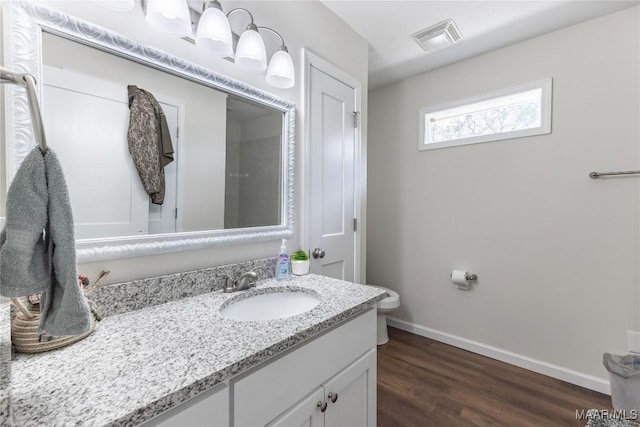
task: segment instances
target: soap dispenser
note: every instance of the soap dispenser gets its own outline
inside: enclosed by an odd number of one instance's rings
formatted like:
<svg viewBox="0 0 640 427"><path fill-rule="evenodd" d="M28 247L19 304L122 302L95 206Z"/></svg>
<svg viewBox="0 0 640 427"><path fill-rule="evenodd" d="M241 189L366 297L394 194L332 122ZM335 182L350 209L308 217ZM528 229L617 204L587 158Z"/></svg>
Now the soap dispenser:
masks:
<svg viewBox="0 0 640 427"><path fill-rule="evenodd" d="M285 239L282 239L282 243L276 264L276 280L280 281L290 280L290 270L289 257L287 252L286 241Z"/></svg>

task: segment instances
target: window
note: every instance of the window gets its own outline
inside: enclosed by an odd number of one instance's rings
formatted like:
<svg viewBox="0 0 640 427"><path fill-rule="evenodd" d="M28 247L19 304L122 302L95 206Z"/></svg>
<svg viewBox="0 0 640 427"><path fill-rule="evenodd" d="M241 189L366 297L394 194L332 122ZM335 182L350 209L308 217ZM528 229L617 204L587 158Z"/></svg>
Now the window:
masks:
<svg viewBox="0 0 640 427"><path fill-rule="evenodd" d="M551 78L483 95L433 107L427 107L420 110L420 129L419 150L424 150L544 134L551 133L551 94L552 80Z"/></svg>

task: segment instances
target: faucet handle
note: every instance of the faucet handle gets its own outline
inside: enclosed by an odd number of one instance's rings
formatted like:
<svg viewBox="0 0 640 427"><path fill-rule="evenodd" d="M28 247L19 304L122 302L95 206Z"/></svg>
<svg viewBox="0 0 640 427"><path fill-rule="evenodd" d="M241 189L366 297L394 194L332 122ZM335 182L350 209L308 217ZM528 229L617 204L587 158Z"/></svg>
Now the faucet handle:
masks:
<svg viewBox="0 0 640 427"><path fill-rule="evenodd" d="M226 278L224 289L225 292L228 292L235 288L236 284L236 283L230 275L226 274L219 274L215 276L221 278Z"/></svg>
<svg viewBox="0 0 640 427"><path fill-rule="evenodd" d="M249 286L252 287L256 287L257 275L258 274L253 271L249 271L244 273L239 277L238 282L242 280L248 280L249 282Z"/></svg>

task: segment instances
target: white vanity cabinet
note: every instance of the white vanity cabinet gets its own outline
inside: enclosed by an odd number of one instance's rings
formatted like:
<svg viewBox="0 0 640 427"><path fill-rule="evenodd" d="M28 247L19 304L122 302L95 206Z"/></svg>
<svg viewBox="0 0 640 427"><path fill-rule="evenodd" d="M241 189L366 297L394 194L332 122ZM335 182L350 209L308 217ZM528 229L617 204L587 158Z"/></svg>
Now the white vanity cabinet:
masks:
<svg viewBox="0 0 640 427"><path fill-rule="evenodd" d="M144 427L226 426L241 427L296 427L300 426L323 427L376 427L376 309L370 309L303 343L272 359L209 390L145 423Z"/></svg>
<svg viewBox="0 0 640 427"><path fill-rule="evenodd" d="M230 382L233 399L233 425L237 427L274 426L365 426L376 427L376 314L374 308L311 340L272 361L257 367Z"/></svg>

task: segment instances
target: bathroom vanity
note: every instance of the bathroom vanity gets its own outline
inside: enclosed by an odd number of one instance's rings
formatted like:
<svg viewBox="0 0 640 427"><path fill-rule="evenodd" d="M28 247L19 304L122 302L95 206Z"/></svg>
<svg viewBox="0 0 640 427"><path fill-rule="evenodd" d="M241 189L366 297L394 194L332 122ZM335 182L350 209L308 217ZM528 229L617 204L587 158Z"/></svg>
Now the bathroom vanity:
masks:
<svg viewBox="0 0 640 427"><path fill-rule="evenodd" d="M375 426L376 348L376 314L373 306L386 295L381 289L309 274L284 283L271 279L260 281L255 289L234 293L212 292L106 317L91 336L69 347L37 355L18 355L12 365L12 407L15 426L61 425L170 426L200 425L223 426L334 425L360 425ZM289 293L300 292L318 296L318 304L306 312L286 318L255 321L232 320L223 316L220 310L250 295L275 292Z"/></svg>
<svg viewBox="0 0 640 427"><path fill-rule="evenodd" d="M231 425L230 418L232 413L235 426L284 426L299 425L322 426L375 426L376 414L376 360L375 337L375 312L370 309L363 314L304 344L289 352L236 377L149 421L145 426L176 426L201 425L220 426Z"/></svg>

